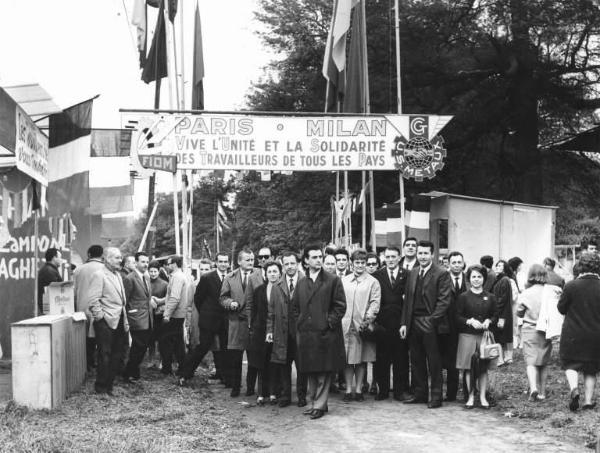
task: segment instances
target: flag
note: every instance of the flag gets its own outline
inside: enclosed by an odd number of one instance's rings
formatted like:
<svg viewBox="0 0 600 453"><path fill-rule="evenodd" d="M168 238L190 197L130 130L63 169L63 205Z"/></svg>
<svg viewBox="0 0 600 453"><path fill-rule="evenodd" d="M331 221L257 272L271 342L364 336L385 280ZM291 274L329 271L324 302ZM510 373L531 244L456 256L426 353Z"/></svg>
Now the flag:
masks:
<svg viewBox="0 0 600 453"><path fill-rule="evenodd" d="M358 0L334 0L332 20L328 35L324 58L323 68L322 72L328 84L328 96L326 102L326 111L335 110L335 106L339 100L342 100L345 90L346 43L346 34L350 27L351 10L356 4Z"/></svg>
<svg viewBox="0 0 600 453"><path fill-rule="evenodd" d="M201 26L200 13L198 4L196 4L194 31L194 46L193 67L192 90L192 100L191 105L193 110L204 110L204 91L203 87L204 69L203 52Z"/></svg>
<svg viewBox="0 0 600 453"><path fill-rule="evenodd" d="M343 111L354 113L368 113L370 109L369 104L368 72L368 63L366 51L367 47L366 42L366 20L364 16L364 9L361 2L366 0L360 0L352 12L352 28L346 78L346 88L343 103Z"/></svg>
<svg viewBox="0 0 600 453"><path fill-rule="evenodd" d="M167 68L166 37L166 31L164 17L164 3L161 1L156 25L151 45L142 73L142 79L145 83L149 83L158 79L166 77L168 73Z"/></svg>
<svg viewBox="0 0 600 453"><path fill-rule="evenodd" d="M377 246L382 247L387 246L387 208L384 204L384 207L379 208L375 210L375 238Z"/></svg>
<svg viewBox="0 0 600 453"><path fill-rule="evenodd" d="M369 193L372 184L372 180L370 178L365 185L361 190L358 200L357 205L358 206L362 205L366 200L366 194Z"/></svg>
<svg viewBox="0 0 600 453"><path fill-rule="evenodd" d="M407 221L406 223L408 227L408 236L415 237L420 240L429 240L429 229L430 209L431 199L429 196L419 195L415 195L408 198L405 209L405 213Z"/></svg>
<svg viewBox="0 0 600 453"><path fill-rule="evenodd" d="M108 214L103 214L101 217L101 230L100 237L111 240L126 238L132 234L134 227L134 211L128 212L120 212Z"/></svg>
<svg viewBox="0 0 600 453"><path fill-rule="evenodd" d="M48 205L50 215L59 215L80 209L87 209L90 203L89 196L89 180L92 112L93 100L88 100L49 117L49 154L48 165L49 183L47 191Z"/></svg>
<svg viewBox="0 0 600 453"><path fill-rule="evenodd" d="M227 216L220 200L217 203L217 212L219 216L221 219L226 221L227 220Z"/></svg>
<svg viewBox="0 0 600 453"><path fill-rule="evenodd" d="M136 28L136 37L137 47L139 54L139 60L140 68L144 67L146 61L147 39L147 19L146 2L143 0L134 0L134 2L131 22Z"/></svg>
<svg viewBox="0 0 600 453"><path fill-rule="evenodd" d="M384 204L381 208L375 209L375 223L376 243L377 247L397 246L401 246L401 239L402 225L400 212L398 203L390 205Z"/></svg>

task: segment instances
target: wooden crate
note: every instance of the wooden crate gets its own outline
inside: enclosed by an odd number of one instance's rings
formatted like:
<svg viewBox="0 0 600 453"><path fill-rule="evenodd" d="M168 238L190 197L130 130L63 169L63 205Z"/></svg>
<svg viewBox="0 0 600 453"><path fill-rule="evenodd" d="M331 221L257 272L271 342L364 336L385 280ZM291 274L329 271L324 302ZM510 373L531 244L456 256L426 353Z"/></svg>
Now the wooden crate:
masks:
<svg viewBox="0 0 600 453"><path fill-rule="evenodd" d="M78 389L85 379L85 315L76 319L68 315L46 315L12 324L12 364L13 398L16 403L35 409L53 409L59 407L68 394Z"/></svg>

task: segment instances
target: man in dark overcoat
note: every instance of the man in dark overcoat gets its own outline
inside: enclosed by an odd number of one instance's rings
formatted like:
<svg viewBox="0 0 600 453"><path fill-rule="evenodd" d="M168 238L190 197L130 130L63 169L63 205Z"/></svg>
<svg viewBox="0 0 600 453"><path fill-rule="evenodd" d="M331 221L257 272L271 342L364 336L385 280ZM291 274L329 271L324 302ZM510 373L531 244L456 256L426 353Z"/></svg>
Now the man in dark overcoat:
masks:
<svg viewBox="0 0 600 453"><path fill-rule="evenodd" d="M314 420L322 417L327 410L327 403L332 374L345 366L345 353L341 322L346 310L346 300L341 278L322 270L323 253L318 245L311 245L304 250L303 260L309 269L305 279L299 280L292 300L294 315L297 320L297 357L300 372L306 374L308 382L308 394L310 401L310 408L303 412Z"/></svg>

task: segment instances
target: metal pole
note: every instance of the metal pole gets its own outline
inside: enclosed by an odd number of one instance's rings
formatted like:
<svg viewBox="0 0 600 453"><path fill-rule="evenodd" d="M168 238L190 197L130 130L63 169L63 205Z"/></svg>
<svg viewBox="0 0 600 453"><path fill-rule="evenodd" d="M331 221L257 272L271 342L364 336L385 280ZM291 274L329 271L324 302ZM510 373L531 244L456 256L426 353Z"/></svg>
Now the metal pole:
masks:
<svg viewBox="0 0 600 453"><path fill-rule="evenodd" d="M348 176L348 171L344 171L344 191L345 207L344 211L348 209L346 206L348 204L349 200ZM344 219L345 238L346 236L345 246L348 247L351 242L351 232L349 231L350 223L348 219Z"/></svg>
<svg viewBox="0 0 600 453"><path fill-rule="evenodd" d="M143 250L145 243L156 213L158 205L158 203L154 203L154 205L150 215L148 219L147 224L144 231L143 236L140 243L137 251L140 252Z"/></svg>
<svg viewBox="0 0 600 453"><path fill-rule="evenodd" d="M189 213L189 227L188 231L189 237L188 241L190 264L193 257L193 239L192 241L193 235L192 233L193 229L193 212L194 190L194 172L193 170L189 172L189 177L188 182L190 186L190 195L189 202L190 200Z"/></svg>
<svg viewBox="0 0 600 453"><path fill-rule="evenodd" d="M39 254L39 247L38 242L39 232L38 211L37 208L34 212L34 252L35 274L34 299L34 317L37 317L39 315L38 310L38 280L39 278L38 273L39 264L38 266ZM7 203L7 200L3 200L4 203Z"/></svg>
<svg viewBox="0 0 600 453"><path fill-rule="evenodd" d="M369 196L370 211L371 221L371 248L373 252L376 252L376 241L375 218L375 210L374 187L374 183L373 172L371 169L369 172L369 179L370 183Z"/></svg>
<svg viewBox="0 0 600 453"><path fill-rule="evenodd" d="M176 253L178 256L181 252L179 231L180 227L179 222L178 201L177 178L178 173L173 173L172 177L173 193L174 217L174 223L175 243Z"/></svg>
<svg viewBox="0 0 600 453"><path fill-rule="evenodd" d="M395 28L396 50L397 87L397 98L398 114L402 114L401 85L401 72L400 49L400 30L399 7L399 0L395 0ZM404 183L404 178L402 172L399 172L399 189L400 205L401 243L403 243L405 238L405 206Z"/></svg>
<svg viewBox="0 0 600 453"><path fill-rule="evenodd" d="M362 212L362 225L361 223L362 234L361 247L366 250L366 193L363 192L366 190L366 172L362 170L361 175L361 186L363 191L362 204L361 208Z"/></svg>

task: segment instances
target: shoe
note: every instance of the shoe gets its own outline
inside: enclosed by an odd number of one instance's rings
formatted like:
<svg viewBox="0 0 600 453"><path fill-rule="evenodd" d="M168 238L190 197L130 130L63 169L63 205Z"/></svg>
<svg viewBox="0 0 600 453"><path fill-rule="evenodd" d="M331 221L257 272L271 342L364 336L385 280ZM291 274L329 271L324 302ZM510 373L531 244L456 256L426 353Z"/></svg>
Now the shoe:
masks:
<svg viewBox="0 0 600 453"><path fill-rule="evenodd" d="M258 397L257 400L257 406L264 406L264 398L262 397Z"/></svg>
<svg viewBox="0 0 600 453"><path fill-rule="evenodd" d="M368 382L364 382L362 386L362 393L368 393L370 388Z"/></svg>
<svg viewBox="0 0 600 453"><path fill-rule="evenodd" d="M232 388L230 395L232 397L238 397L240 394L240 389L236 389Z"/></svg>
<svg viewBox="0 0 600 453"><path fill-rule="evenodd" d="M596 402L592 402L594 403L586 404L582 405L582 410L591 410L595 408L596 406Z"/></svg>
<svg viewBox="0 0 600 453"><path fill-rule="evenodd" d="M309 409L307 409L303 411L303 415L312 415L315 409L311 408Z"/></svg>
<svg viewBox="0 0 600 453"><path fill-rule="evenodd" d="M457 398L455 397L457 396L451 397L453 396L445 396L447 397L443 400L446 402L455 402Z"/></svg>
<svg viewBox="0 0 600 453"><path fill-rule="evenodd" d="M579 390L576 388L571 391L570 396L569 409L574 412L575 411L579 408L579 399L580 397Z"/></svg>
<svg viewBox="0 0 600 453"><path fill-rule="evenodd" d="M282 408L286 407L290 405L290 401L288 400L280 400L278 404L279 407Z"/></svg>
<svg viewBox="0 0 600 453"><path fill-rule="evenodd" d="M315 409L309 418L313 420L318 419L324 416L325 412L324 410Z"/></svg>
<svg viewBox="0 0 600 453"><path fill-rule="evenodd" d="M414 397L412 397L402 402L405 404L426 404L427 402L426 400Z"/></svg>
<svg viewBox="0 0 600 453"><path fill-rule="evenodd" d="M380 401L385 400L389 398L389 395L387 394L382 394L380 393L376 395L374 399L377 401Z"/></svg>
<svg viewBox="0 0 600 453"><path fill-rule="evenodd" d="M272 396L269 399L270 406L271 405L277 405L278 401L276 397Z"/></svg>
<svg viewBox="0 0 600 453"><path fill-rule="evenodd" d="M358 402L362 402L366 400L365 399L363 395L363 393L356 393L354 399L354 401Z"/></svg>
<svg viewBox="0 0 600 453"><path fill-rule="evenodd" d="M302 398L300 399L299 399L297 403L297 407L304 407L308 404L307 403L306 399Z"/></svg>
<svg viewBox="0 0 600 453"><path fill-rule="evenodd" d="M490 409L490 405L488 404L480 404L480 408L485 410L489 410Z"/></svg>
<svg viewBox="0 0 600 453"><path fill-rule="evenodd" d="M539 392L537 390L533 390L530 394L528 400L531 402L536 402L538 399Z"/></svg>
<svg viewBox="0 0 600 453"><path fill-rule="evenodd" d="M400 401L400 402L404 401L408 399L410 399L410 395L407 397L406 397L402 394L395 394L394 393L393 398L395 401Z"/></svg>
<svg viewBox="0 0 600 453"><path fill-rule="evenodd" d="M428 404L427 406L429 409L433 409L442 407L442 402L440 401L433 401L429 403Z"/></svg>
<svg viewBox="0 0 600 453"><path fill-rule="evenodd" d="M464 407L466 407L464 408L470 410L474 408L474 404L471 404L465 403Z"/></svg>
<svg viewBox="0 0 600 453"><path fill-rule="evenodd" d="M375 382L374 381L371 385L369 392L372 395L377 395L378 391L377 386Z"/></svg>
<svg viewBox="0 0 600 453"><path fill-rule="evenodd" d="M136 380L128 376L124 376L123 379L123 383L129 385L134 385L136 382Z"/></svg>
<svg viewBox="0 0 600 453"><path fill-rule="evenodd" d="M343 398L342 401L345 402L352 402L354 399L352 394L350 393L345 393Z"/></svg>
<svg viewBox="0 0 600 453"><path fill-rule="evenodd" d="M250 389L246 391L245 396L247 396L247 397L255 395L255 391L251 389Z"/></svg>

